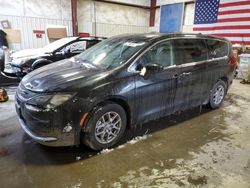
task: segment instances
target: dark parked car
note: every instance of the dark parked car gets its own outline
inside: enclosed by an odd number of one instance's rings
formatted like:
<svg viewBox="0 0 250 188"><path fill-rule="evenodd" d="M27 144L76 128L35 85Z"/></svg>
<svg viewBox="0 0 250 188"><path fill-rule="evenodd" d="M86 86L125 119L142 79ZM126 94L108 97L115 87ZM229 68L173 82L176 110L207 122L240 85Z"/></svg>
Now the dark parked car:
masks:
<svg viewBox="0 0 250 188"><path fill-rule="evenodd" d="M17 85L18 84L20 80L14 75L14 76L10 74L7 73L7 74L4 72L5 68L5 52L1 47L0 50L0 86L15 85Z"/></svg>
<svg viewBox="0 0 250 188"><path fill-rule="evenodd" d="M67 37L58 40L49 44L42 48L36 49L32 49L22 50L15 53L10 56L12 57L9 57L13 60L10 62L12 68L16 74L20 77L22 77L33 70L57 61L67 58L69 58L80 53L101 41L105 39L106 38L92 37Z"/></svg>
<svg viewBox="0 0 250 188"><path fill-rule="evenodd" d="M117 143L122 136L126 128L130 128L136 125L168 115L178 111L185 110L196 106L208 104L212 108L220 107L232 81L235 67L235 61L232 54L231 45L227 40L203 35L185 34L140 34L136 35L124 35L111 38L100 43L73 58L61 61L41 68L32 72L23 79L18 88L16 96L16 109L19 116L20 123L25 132L37 141L45 145L54 146L60 146L77 145L82 141L94 150L98 150L110 147Z"/></svg>

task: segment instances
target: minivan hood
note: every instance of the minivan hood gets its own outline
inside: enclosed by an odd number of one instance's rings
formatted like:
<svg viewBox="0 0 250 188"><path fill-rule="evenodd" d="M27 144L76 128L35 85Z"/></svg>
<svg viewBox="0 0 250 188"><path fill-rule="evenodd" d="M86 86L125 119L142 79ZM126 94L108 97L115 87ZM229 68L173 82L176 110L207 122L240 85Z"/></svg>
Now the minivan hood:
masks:
<svg viewBox="0 0 250 188"><path fill-rule="evenodd" d="M80 85L85 79L102 72L103 69L98 68L93 65L85 63L79 63L72 58L70 59L66 59L43 67L31 72L23 78L22 83L26 89L36 92L50 92L65 91L70 88L76 88L80 86Z"/></svg>

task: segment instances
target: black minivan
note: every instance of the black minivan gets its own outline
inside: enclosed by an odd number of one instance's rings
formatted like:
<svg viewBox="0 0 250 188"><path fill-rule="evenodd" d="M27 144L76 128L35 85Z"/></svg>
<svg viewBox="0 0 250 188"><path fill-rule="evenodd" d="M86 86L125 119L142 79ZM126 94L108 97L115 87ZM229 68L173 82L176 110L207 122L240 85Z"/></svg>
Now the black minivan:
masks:
<svg viewBox="0 0 250 188"><path fill-rule="evenodd" d="M169 34L149 33L147 34L137 34L123 35L110 38L98 44L76 56L41 68L32 72L24 77L17 90L16 97L16 110L19 116L20 124L26 133L39 143L50 146L60 146L79 145L81 141L94 150L99 150L110 147L116 144L122 136L126 128L131 128L137 124L141 124L176 112L207 104L213 109L220 107L229 87L232 83L236 62L233 56L230 42L224 39L198 34Z"/></svg>

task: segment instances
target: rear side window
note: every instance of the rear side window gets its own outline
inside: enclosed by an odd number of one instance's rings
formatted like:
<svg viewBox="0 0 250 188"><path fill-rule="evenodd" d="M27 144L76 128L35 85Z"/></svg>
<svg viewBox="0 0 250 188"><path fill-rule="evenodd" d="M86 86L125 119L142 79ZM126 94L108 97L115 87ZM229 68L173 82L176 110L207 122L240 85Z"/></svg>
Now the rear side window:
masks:
<svg viewBox="0 0 250 188"><path fill-rule="evenodd" d="M187 63L196 62L200 61L207 60L207 55L208 55L206 46L205 41L206 40L200 39L177 39L175 40L174 41L175 60L176 65L179 65Z"/></svg>
<svg viewBox="0 0 250 188"><path fill-rule="evenodd" d="M216 58L225 57L223 56L228 56L229 52L228 54L229 48L228 43L223 41L217 40L207 40L207 44L209 52L208 55L209 55L209 59Z"/></svg>

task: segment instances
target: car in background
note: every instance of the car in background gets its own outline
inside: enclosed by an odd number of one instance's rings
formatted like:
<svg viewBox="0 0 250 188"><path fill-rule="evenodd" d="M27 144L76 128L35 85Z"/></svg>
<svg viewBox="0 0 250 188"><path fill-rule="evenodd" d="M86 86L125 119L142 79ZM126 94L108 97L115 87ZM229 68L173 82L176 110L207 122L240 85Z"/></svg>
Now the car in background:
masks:
<svg viewBox="0 0 250 188"><path fill-rule="evenodd" d="M23 50L13 53L10 57L11 61L9 62L11 66L12 71L19 77L22 77L28 73L36 69L41 67L63 59L69 58L80 53L96 44L105 39L106 38L94 37L67 37L58 40L47 45L42 48L36 49L31 49Z"/></svg>
<svg viewBox="0 0 250 188"><path fill-rule="evenodd" d="M0 87L3 86L12 85L16 85L21 81L15 76L17 75L14 75L4 72L5 68L5 50L2 48L0 48Z"/></svg>
<svg viewBox="0 0 250 188"><path fill-rule="evenodd" d="M32 72L23 78L17 90L16 97L16 110L22 127L26 133L39 143L50 146L61 146L78 145L81 141L94 150L99 150L111 147L118 143L127 128L134 128L138 125L176 112L186 110L198 106L207 105L214 109L221 106L229 87L232 83L236 62L232 52L231 43L224 39L198 34L166 34L151 33L147 34L135 34L112 37L73 57L41 68Z"/></svg>

